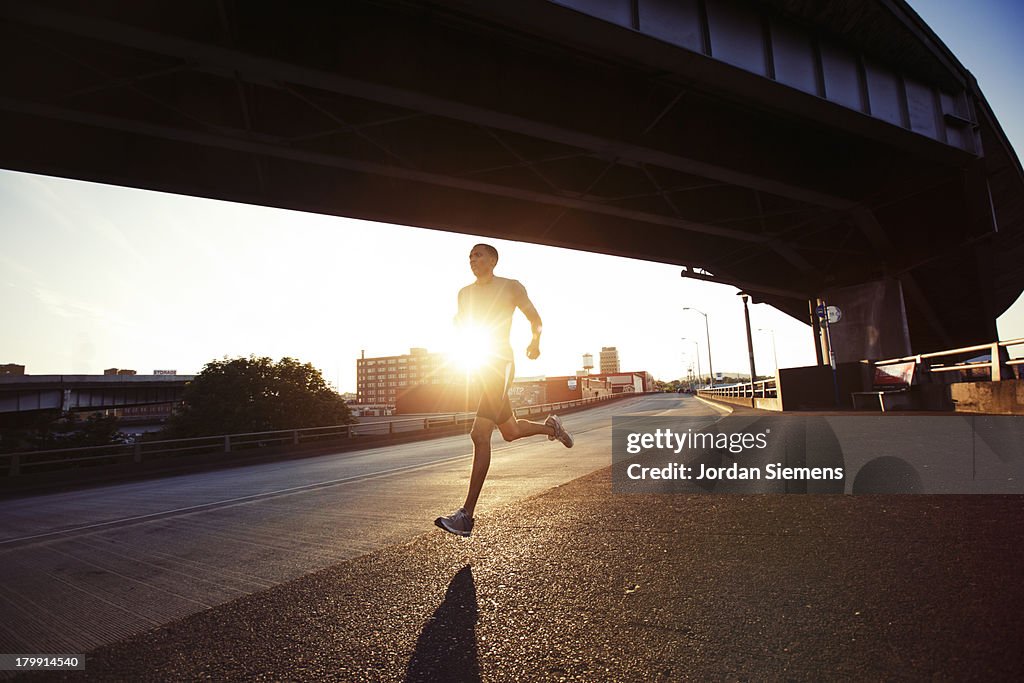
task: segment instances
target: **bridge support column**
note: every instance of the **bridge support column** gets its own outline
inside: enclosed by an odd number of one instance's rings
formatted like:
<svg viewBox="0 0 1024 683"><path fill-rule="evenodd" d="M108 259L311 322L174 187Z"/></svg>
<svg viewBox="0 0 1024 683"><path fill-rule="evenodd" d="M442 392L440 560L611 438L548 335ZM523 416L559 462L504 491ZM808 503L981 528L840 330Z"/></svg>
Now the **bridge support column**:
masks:
<svg viewBox="0 0 1024 683"><path fill-rule="evenodd" d="M822 349L820 321L816 313L816 303L814 299L808 299L810 322L814 339L817 364L821 368L825 363Z"/></svg>
<svg viewBox="0 0 1024 683"><path fill-rule="evenodd" d="M224 435L224 453L231 453L231 439L230 435Z"/></svg>

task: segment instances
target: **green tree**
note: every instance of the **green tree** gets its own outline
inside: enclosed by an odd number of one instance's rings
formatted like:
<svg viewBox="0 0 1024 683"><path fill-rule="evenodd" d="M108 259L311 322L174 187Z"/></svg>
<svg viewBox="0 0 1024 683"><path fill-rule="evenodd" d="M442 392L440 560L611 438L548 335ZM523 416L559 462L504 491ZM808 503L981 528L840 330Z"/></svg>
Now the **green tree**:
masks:
<svg viewBox="0 0 1024 683"><path fill-rule="evenodd" d="M10 452L95 446L127 443L127 437L119 431L117 417L93 414L84 419L77 412L62 416L58 410L42 411L28 411L22 415L10 414L0 421L0 453Z"/></svg>
<svg viewBox="0 0 1024 683"><path fill-rule="evenodd" d="M185 388L182 408L173 415L160 438L172 438L267 431L347 424L354 420L343 398L327 385L320 372L309 363L303 364L295 359L286 357L275 363L271 358L250 356L210 361Z"/></svg>

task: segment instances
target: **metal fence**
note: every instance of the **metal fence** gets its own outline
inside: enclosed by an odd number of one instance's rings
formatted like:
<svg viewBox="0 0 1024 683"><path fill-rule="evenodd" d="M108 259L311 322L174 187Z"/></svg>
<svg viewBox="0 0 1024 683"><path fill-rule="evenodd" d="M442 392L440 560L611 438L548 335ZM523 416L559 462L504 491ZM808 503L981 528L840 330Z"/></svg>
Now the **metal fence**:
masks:
<svg viewBox="0 0 1024 683"><path fill-rule="evenodd" d="M742 383L699 390L698 394L702 396L712 396L742 398L777 398L777 382L775 377L755 382Z"/></svg>
<svg viewBox="0 0 1024 683"><path fill-rule="evenodd" d="M1002 366L1007 366L1012 370L1017 366L1024 365L1024 359L1001 360L1001 349L1024 345L1024 337L1011 340L996 342L893 359L889 359L875 362L875 367L912 361L932 372L951 372L964 373L960 377L969 378L972 370L980 370L988 375L990 381L999 381L1004 379ZM988 360L967 359L957 361L956 357L988 351ZM941 358L943 362L930 362Z"/></svg>
<svg viewBox="0 0 1024 683"><path fill-rule="evenodd" d="M988 375L989 380L998 381L1004 378L1004 365L1012 371L1019 366L1024 366L1024 359L1002 359L1002 350L1024 345L1024 337L1011 340L995 342L898 358L874 361L876 367L901 363L914 362L928 371L939 373L951 372L962 373L954 381L971 378L971 371L979 370ZM764 380L698 390L698 395L738 398L778 398L777 378L772 377ZM988 351L988 358L956 360L964 355L983 353Z"/></svg>
<svg viewBox="0 0 1024 683"><path fill-rule="evenodd" d="M474 418L474 413L460 412L367 423L223 435L167 440L141 440L133 443L0 454L0 476L12 476L80 467L149 462L195 455L222 455L275 447L285 449L304 446L388 442L398 434L468 426ZM635 395L629 392L519 408L515 410L516 417L526 417L579 408Z"/></svg>

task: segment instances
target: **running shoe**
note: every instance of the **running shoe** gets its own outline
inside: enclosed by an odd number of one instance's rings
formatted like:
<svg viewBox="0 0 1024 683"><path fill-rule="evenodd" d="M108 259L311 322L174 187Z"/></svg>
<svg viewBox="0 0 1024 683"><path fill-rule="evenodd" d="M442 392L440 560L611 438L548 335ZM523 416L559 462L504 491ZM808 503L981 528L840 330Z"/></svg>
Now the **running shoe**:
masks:
<svg viewBox="0 0 1024 683"><path fill-rule="evenodd" d="M474 523L474 519L468 516L464 509L460 508L449 516L438 517L435 521L435 525L448 532L459 536L466 537L470 536Z"/></svg>
<svg viewBox="0 0 1024 683"><path fill-rule="evenodd" d="M551 414L545 421L544 424L553 428L554 436L548 436L548 440L558 440L568 448L572 448L574 444L574 440L572 436L563 426L560 418L556 415Z"/></svg>

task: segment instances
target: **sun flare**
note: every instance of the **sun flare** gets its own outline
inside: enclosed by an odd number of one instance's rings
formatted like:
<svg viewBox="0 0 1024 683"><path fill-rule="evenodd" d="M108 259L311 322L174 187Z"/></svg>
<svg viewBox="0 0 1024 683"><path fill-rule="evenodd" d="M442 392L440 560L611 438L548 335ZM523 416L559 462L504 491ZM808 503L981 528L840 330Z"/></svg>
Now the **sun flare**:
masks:
<svg viewBox="0 0 1024 683"><path fill-rule="evenodd" d="M455 367L467 374L477 371L485 364L491 354L492 339L485 329L477 326L464 326L456 332L448 357Z"/></svg>

